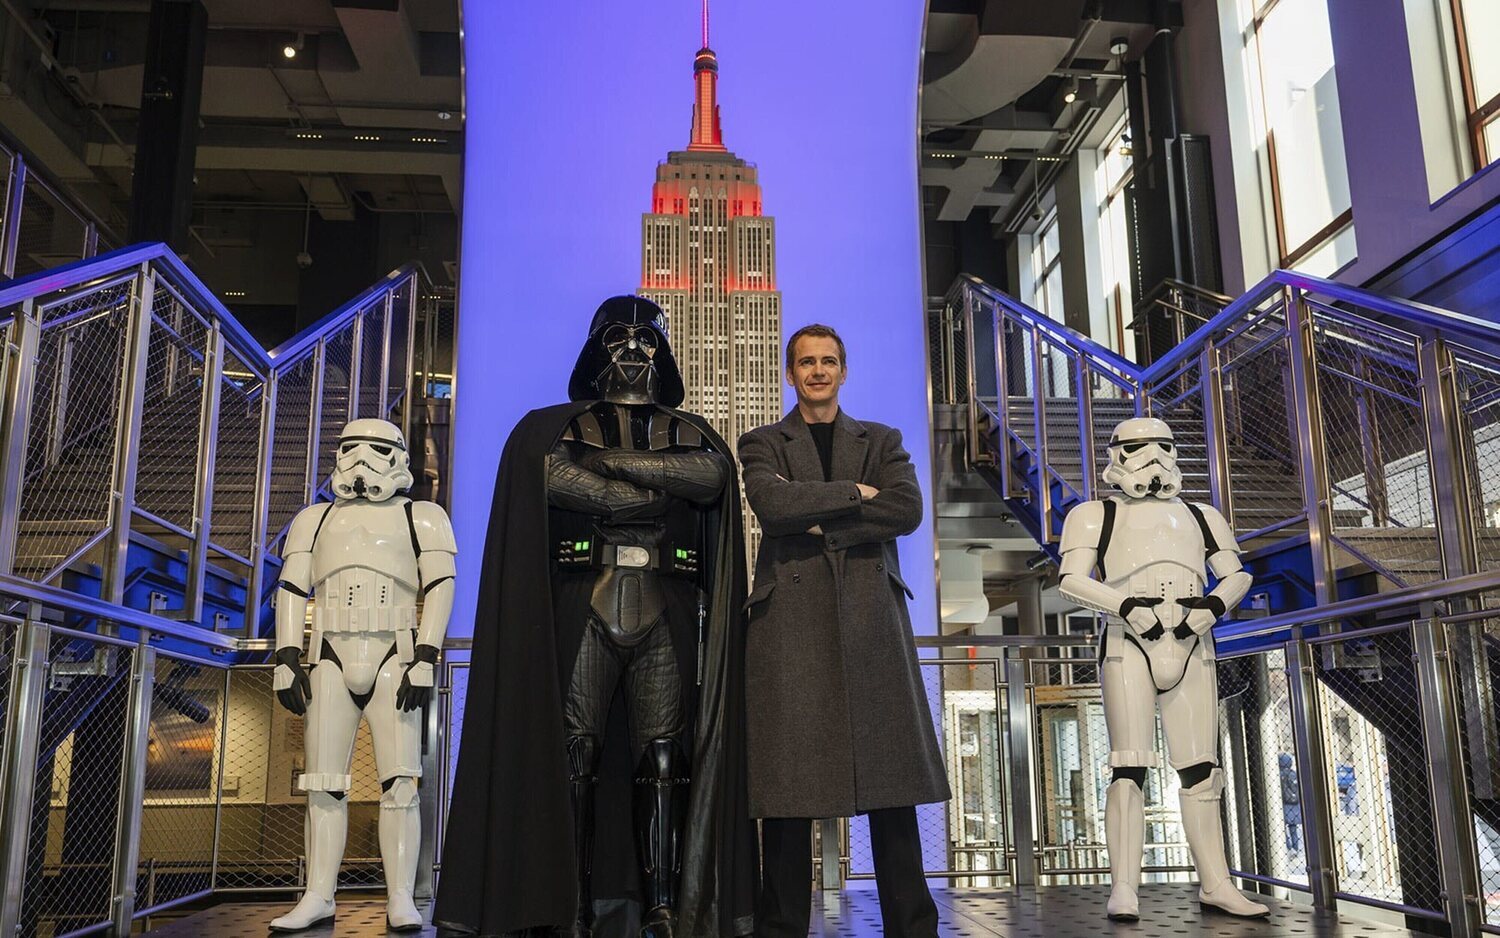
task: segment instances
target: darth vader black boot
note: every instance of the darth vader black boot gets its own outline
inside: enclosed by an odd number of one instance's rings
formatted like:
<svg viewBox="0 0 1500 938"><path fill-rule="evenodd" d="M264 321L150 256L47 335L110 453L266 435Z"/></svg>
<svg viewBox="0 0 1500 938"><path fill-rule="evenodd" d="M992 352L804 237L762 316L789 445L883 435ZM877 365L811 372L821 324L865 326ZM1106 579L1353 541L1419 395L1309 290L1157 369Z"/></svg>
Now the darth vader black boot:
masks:
<svg viewBox="0 0 1500 938"><path fill-rule="evenodd" d="M636 771L634 823L645 896L640 938L673 938L676 934L676 912L682 853L682 837L688 797L688 763L680 746L675 739L657 739L649 743Z"/></svg>

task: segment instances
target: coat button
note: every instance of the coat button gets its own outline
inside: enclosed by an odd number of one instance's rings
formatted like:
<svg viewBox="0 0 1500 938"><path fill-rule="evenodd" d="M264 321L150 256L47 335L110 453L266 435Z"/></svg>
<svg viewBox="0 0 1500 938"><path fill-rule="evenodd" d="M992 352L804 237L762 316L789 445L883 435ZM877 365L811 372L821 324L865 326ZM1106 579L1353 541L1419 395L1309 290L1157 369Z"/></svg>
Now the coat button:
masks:
<svg viewBox="0 0 1500 938"><path fill-rule="evenodd" d="M794 583L800 583L800 574L794 574L792 578Z"/></svg>

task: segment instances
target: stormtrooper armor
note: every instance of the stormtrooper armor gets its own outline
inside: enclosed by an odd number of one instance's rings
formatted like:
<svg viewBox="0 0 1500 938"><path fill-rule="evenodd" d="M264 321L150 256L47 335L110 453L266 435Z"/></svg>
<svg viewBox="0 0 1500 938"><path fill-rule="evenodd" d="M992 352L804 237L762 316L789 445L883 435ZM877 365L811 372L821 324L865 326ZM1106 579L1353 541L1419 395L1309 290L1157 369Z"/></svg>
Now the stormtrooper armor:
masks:
<svg viewBox="0 0 1500 938"><path fill-rule="evenodd" d="M1179 774L1182 824L1200 880L1200 902L1205 908L1245 917L1266 916L1268 908L1245 897L1231 882L1223 842L1220 807L1224 778L1217 756L1218 712L1212 626L1243 599L1251 585L1232 529L1215 507L1182 502L1175 442L1168 424L1150 417L1122 421L1113 434L1103 481L1121 491L1118 497L1079 504L1067 514L1061 541L1061 595L1108 617L1100 647L1100 674L1113 774L1106 796L1106 836L1113 886L1107 910L1110 919L1135 921L1139 916L1137 896L1144 843L1144 782L1148 768L1160 764L1155 749L1155 713L1159 704L1170 764ZM1218 583L1205 594L1209 570Z"/></svg>
<svg viewBox="0 0 1500 938"><path fill-rule="evenodd" d="M571 398L596 402L570 423L547 462L548 499L553 508L552 540L560 546L553 560L562 575L586 577L592 583L586 624L565 692L564 719L578 862L579 899L573 936L591 935L594 917L591 889L596 787L610 703L621 684L629 717L631 758L635 761L633 823L644 894L641 935L665 938L673 934L690 766L684 747L683 681L673 643L669 596L687 582L697 584L702 533L698 509L717 503L731 471L725 457L711 450L699 430L669 411L683 400L683 387L669 346L664 313L640 297L615 297L600 306L570 382Z"/></svg>
<svg viewBox="0 0 1500 938"><path fill-rule="evenodd" d="M332 483L335 501L307 506L294 519L285 540L281 578L277 588L275 689L283 707L305 718L306 771L297 781L309 797L306 829L307 889L296 907L271 923L271 931L298 931L331 921L335 912L334 894L345 845L350 770L355 735L362 718L368 719L382 791L377 828L388 893L387 920L394 931L418 930L424 923L412 900L420 839L418 780L421 775L421 719L435 682L435 668L453 604L456 545L448 517L439 505L398 496L412 484L405 441L398 427L384 420L364 419L349 422L341 432ZM308 598L315 598L308 670L300 662Z"/></svg>

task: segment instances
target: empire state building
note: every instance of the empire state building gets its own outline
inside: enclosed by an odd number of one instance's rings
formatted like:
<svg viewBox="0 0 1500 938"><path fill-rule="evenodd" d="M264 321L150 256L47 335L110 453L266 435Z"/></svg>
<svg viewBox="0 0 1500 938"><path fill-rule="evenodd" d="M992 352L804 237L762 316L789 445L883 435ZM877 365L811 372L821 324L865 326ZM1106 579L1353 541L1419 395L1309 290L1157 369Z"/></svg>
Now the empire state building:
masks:
<svg viewBox="0 0 1500 938"><path fill-rule="evenodd" d="M669 319L672 346L686 385L685 408L704 416L733 447L743 432L781 419L781 297L775 279L775 223L763 210L757 168L726 149L722 139L717 98L718 60L709 43L707 0L703 9L703 45L693 61L695 90L690 140L685 150L671 152L657 168L650 213L643 215L641 294L661 305Z"/></svg>

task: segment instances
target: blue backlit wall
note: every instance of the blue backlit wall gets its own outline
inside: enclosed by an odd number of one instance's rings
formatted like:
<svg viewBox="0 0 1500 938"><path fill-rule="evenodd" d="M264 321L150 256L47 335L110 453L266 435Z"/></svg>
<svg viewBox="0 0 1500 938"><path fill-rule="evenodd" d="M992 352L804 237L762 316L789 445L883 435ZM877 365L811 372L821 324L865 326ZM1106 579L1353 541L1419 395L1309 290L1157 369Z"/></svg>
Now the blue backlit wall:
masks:
<svg viewBox="0 0 1500 938"><path fill-rule="evenodd" d="M566 399L567 376L595 306L608 295L635 291L639 282L641 213L647 211L656 162L689 142L693 62L701 38L696 0L541 4L471 0L463 5L467 104L453 510L459 542L459 598L452 632L468 635L495 469L504 440L523 412ZM868 0L856 6L801 0L714 0L711 40L720 60L719 93L725 145L758 166L767 214L776 216L778 272L787 332L814 320L839 328L849 345L851 372L843 397L848 413L901 427L926 491L931 484L915 130L923 3L918 0ZM917 597L912 609L918 633L936 630L931 519L902 545L902 566Z"/></svg>

